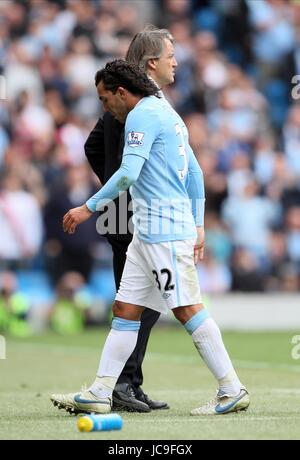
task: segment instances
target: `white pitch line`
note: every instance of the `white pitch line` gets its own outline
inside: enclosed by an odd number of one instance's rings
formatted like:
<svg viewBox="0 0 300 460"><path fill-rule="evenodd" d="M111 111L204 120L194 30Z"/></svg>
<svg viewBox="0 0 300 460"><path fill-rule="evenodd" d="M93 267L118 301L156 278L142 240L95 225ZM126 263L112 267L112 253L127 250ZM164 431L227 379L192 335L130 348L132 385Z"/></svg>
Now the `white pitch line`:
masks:
<svg viewBox="0 0 300 460"><path fill-rule="evenodd" d="M300 372L300 360L298 365L296 364L294 365L282 363L277 363L260 361L240 360L233 360L234 364L236 367L252 369L265 369L282 370L294 372ZM188 364L195 364L199 363L199 359L197 357L189 356L183 356L177 355L157 353L149 353L146 355L150 358L152 358L179 364L179 363Z"/></svg>
<svg viewBox="0 0 300 460"><path fill-rule="evenodd" d="M85 355L93 353L100 354L101 350L101 347L83 346L80 347L66 344L60 345L45 343L40 344L32 342L22 343L22 347L36 351L42 348L48 351L57 352L61 354L72 354ZM241 360L233 360L235 367L247 369L262 370L266 369L273 370L279 370L300 373L300 361L295 365L283 363L277 363L261 361ZM184 364L199 364L199 358L196 356L188 356L175 354L161 353L156 353L148 352L145 359L151 359L165 363ZM8 347L14 347L16 343L10 343Z"/></svg>
<svg viewBox="0 0 300 460"><path fill-rule="evenodd" d="M300 395L300 389L292 388L284 388L280 389L276 389L266 390L267 391L274 394L287 394L296 395Z"/></svg>
<svg viewBox="0 0 300 460"><path fill-rule="evenodd" d="M290 420L291 416L290 415L284 416L285 415L275 416L259 416L243 414L237 415L238 414L228 415L224 416L217 416L213 415L203 416L198 416L182 417L178 420L171 418L157 418L149 419L149 417L143 418L143 422L154 423L156 424L164 422L165 423L180 424L188 422L196 423L203 422L207 423L209 421L215 422L216 421L223 421L221 422L231 421L229 422L235 421L239 423L242 421L244 422L251 421L266 421L275 420L273 421L282 420ZM126 419L126 425L135 423L137 419ZM293 419L295 416L293 413ZM300 413L299 416L300 419Z"/></svg>
<svg viewBox="0 0 300 460"><path fill-rule="evenodd" d="M300 363L295 365L282 363L277 363L258 361L259 362L244 360L233 360L235 365L236 366L241 368L256 369L267 369L282 370L294 372L300 372Z"/></svg>
<svg viewBox="0 0 300 460"><path fill-rule="evenodd" d="M250 393L254 395L258 394L263 395L272 394L277 395L275 394L282 395L282 394L299 395L300 393L300 389L296 388L256 388ZM196 394L204 397L201 395L206 395L210 392L208 390L196 389L185 390L183 389L176 389L163 390L157 389L152 391L156 392L159 395L177 394L181 396L181 397L186 396L193 395L194 398Z"/></svg>

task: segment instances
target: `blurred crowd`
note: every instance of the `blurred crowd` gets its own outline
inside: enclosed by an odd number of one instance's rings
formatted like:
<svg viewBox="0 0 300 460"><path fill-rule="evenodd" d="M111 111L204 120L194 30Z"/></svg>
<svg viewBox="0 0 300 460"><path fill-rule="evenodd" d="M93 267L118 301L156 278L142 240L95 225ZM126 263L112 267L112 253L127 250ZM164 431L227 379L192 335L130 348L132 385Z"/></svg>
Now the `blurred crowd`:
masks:
<svg viewBox="0 0 300 460"><path fill-rule="evenodd" d="M294 86L300 79L300 2L295 0L94 0L0 0L0 75L5 76L5 96L0 101L0 329L8 328L9 315L12 319L11 327L23 334L29 333L22 322L34 310L34 321L42 325L47 321L58 330L71 323L75 329L100 317L114 296L110 249L105 239L97 234L95 218L82 225L72 237L62 232L62 217L68 209L80 205L100 187L85 160L84 144L102 110L94 85L94 73L111 59L124 56L133 35L149 23L168 28L175 38L175 53L178 64L175 84L165 90L165 95L184 119L189 130L191 144L205 175L206 191L206 257L198 267L202 291L207 294L234 291L300 291L300 107ZM41 317L36 313L41 305L48 305ZM69 305L74 320L67 321ZM293 75L299 75L299 79L292 82Z"/></svg>

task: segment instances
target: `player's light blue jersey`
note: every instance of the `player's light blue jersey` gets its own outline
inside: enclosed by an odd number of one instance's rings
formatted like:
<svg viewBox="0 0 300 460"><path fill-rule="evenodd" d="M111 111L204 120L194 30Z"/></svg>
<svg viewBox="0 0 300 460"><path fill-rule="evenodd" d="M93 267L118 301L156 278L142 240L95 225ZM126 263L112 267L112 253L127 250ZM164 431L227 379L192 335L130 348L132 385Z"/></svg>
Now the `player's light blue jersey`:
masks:
<svg viewBox="0 0 300 460"><path fill-rule="evenodd" d="M125 143L123 157L127 155L136 155L146 160L137 180L130 188L133 204L135 231L138 237L148 243L192 239L196 237L195 215L197 211L193 207L198 205L203 207L204 199L204 188L202 172L188 142L188 131L182 119L166 100L153 96L143 98L128 115L125 126ZM197 195L198 203L191 205L191 194L188 190L193 173L197 179ZM199 226L204 222L196 222Z"/></svg>

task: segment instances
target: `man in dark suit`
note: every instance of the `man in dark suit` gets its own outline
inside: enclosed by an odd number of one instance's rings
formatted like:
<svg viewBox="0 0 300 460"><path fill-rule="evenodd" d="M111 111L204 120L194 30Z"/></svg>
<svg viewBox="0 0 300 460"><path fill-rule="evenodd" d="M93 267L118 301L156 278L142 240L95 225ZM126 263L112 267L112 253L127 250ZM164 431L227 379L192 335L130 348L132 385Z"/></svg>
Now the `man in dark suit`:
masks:
<svg viewBox="0 0 300 460"><path fill-rule="evenodd" d="M124 368L113 393L113 403L115 408L131 411L146 412L152 410L169 408L167 403L153 400L144 393L141 387L143 380L142 365L151 329L157 321L160 315L157 311L146 308L141 317L141 326L136 347ZM148 26L134 37L127 53L126 60L139 65L157 85L159 89L173 82L175 68L177 64L174 56L173 41L172 37L167 30ZM103 186L121 165L124 142L124 125L116 120L110 113L106 112L99 120L87 140L85 146L86 157ZM110 232L106 236L113 249L113 264L116 287L118 291L125 263L127 249L132 239L132 235L129 231L125 234L119 229L124 226L124 222L119 222L119 210L120 206L119 199L115 199L116 211L111 219L117 218L116 232ZM126 228L131 216L130 211L125 214ZM127 204L131 201L127 191Z"/></svg>

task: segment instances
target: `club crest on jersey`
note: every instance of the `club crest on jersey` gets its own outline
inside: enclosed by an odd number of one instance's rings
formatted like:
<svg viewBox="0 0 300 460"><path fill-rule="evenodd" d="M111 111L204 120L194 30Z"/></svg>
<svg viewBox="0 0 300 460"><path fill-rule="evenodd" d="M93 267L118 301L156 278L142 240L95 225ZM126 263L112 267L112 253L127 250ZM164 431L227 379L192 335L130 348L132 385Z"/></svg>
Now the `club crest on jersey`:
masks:
<svg viewBox="0 0 300 460"><path fill-rule="evenodd" d="M143 145L144 133L137 132L131 131L132 132L128 133L128 137L127 141L129 146L133 147L137 147Z"/></svg>

